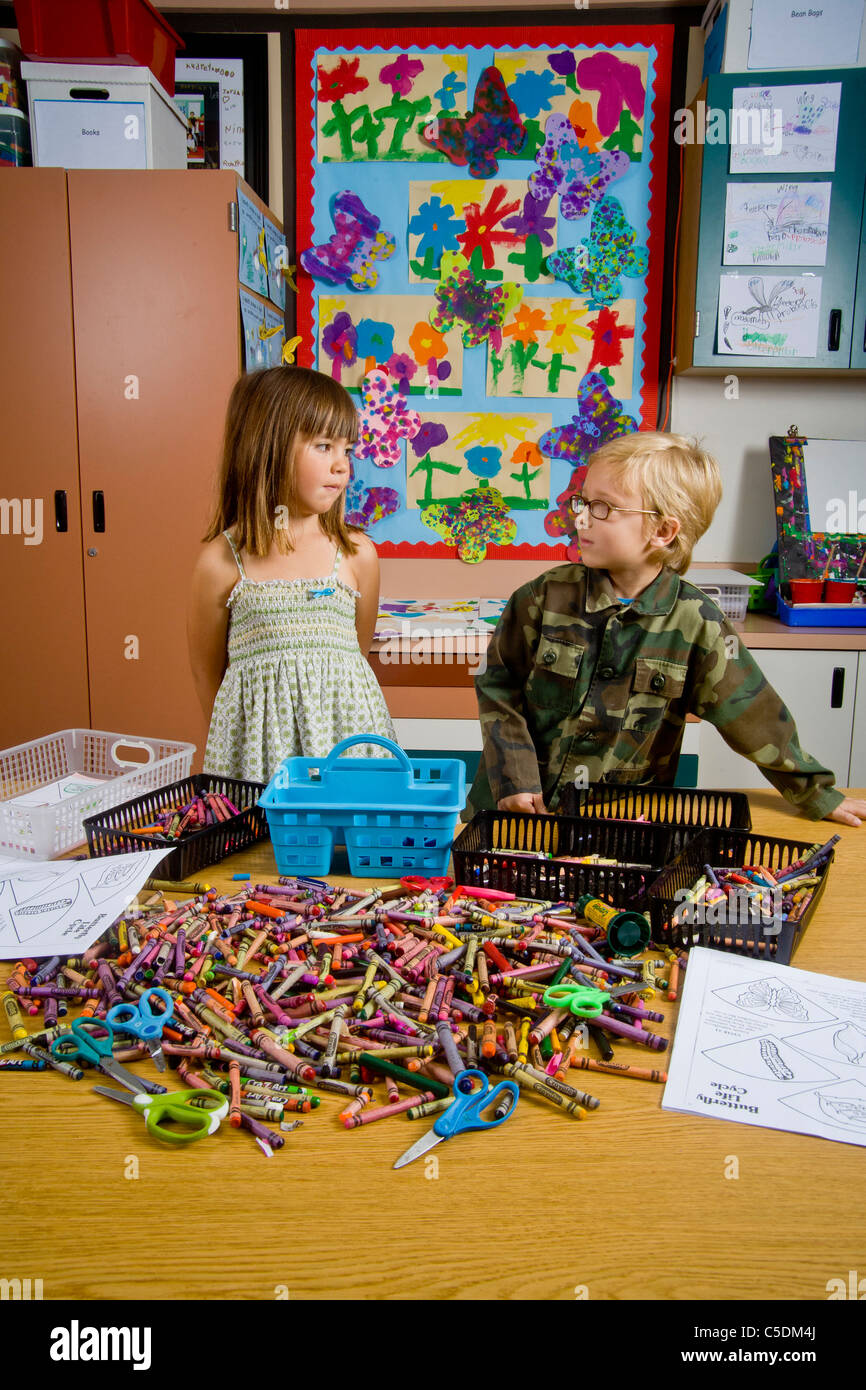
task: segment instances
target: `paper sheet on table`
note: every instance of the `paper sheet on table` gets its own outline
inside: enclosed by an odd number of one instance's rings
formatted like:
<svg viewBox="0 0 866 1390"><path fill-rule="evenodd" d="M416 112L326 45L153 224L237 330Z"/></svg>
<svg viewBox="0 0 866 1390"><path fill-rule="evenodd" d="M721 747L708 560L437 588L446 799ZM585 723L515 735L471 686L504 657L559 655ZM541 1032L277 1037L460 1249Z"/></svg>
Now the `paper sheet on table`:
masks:
<svg viewBox="0 0 866 1390"><path fill-rule="evenodd" d="M815 275L786 277L765 274L754 276L721 275L720 282L717 339L719 353L768 357L813 358L817 352L821 287L821 278Z"/></svg>
<svg viewBox="0 0 866 1390"><path fill-rule="evenodd" d="M825 265L831 191L831 182L786 182L771 183L732 183L727 185L724 243L724 265L740 264L773 267L791 265Z"/></svg>
<svg viewBox="0 0 866 1390"><path fill-rule="evenodd" d="M691 949L662 1108L866 1145L866 985L697 946Z"/></svg>
<svg viewBox="0 0 866 1390"><path fill-rule="evenodd" d="M98 939L123 912L172 847L79 861L0 860L0 959L43 958L53 955L77 955Z"/></svg>
<svg viewBox="0 0 866 1390"><path fill-rule="evenodd" d="M44 785L34 790L9 799L3 804L7 807L41 807L58 804L62 801L81 795L92 787L102 787L106 779L75 773Z"/></svg>
<svg viewBox="0 0 866 1390"><path fill-rule="evenodd" d="M729 133L731 173L798 172L828 173L834 171L842 83L819 83L793 82L785 85L769 87L735 88L732 93L731 126Z"/></svg>

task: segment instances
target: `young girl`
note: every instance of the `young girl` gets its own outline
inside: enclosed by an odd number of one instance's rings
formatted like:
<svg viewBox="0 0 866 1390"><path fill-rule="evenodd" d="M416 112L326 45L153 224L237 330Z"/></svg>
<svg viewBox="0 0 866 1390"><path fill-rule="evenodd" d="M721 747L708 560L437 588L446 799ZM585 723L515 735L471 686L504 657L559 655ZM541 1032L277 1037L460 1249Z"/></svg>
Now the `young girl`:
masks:
<svg viewBox="0 0 866 1390"><path fill-rule="evenodd" d="M245 374L234 385L228 406L218 505L193 575L188 632L193 679L210 727L203 770L220 775L267 782L288 755L325 756L341 738L366 733L396 737L383 697L366 657L374 632L379 596L378 559L372 541L344 521L344 493L350 478L350 455L357 436L357 414L348 393L329 377L309 369L283 366ZM377 745L356 745L351 756L384 756Z"/></svg>

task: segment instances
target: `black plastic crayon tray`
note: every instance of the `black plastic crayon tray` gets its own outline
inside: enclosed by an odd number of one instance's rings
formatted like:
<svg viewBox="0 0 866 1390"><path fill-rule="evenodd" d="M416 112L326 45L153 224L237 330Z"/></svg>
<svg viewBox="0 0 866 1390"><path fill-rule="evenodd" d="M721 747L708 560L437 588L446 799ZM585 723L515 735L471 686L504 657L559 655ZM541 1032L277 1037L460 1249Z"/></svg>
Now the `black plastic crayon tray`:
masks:
<svg viewBox="0 0 866 1390"><path fill-rule="evenodd" d="M156 836L132 835L128 831L141 823L148 824L161 812L187 803L203 792L220 793L241 810L238 816L191 832L178 841L175 849L160 862L157 877L178 881L191 877L200 870L269 836L265 811L256 805L264 790L265 783L238 780L207 774L198 774L150 792L83 821L91 856L96 857L163 848L169 843Z"/></svg>
<svg viewBox="0 0 866 1390"><path fill-rule="evenodd" d="M803 915L795 922L780 921L767 911L765 921L759 913L749 914L742 899L727 912L728 920L715 922L712 905L705 906L705 921L681 921L672 927L671 916L683 910L683 901L676 898L676 892L691 888L703 875L705 863L713 868L763 865L775 874L805 856L810 846L806 843L737 830L711 829L694 836L649 888L649 907L653 941L679 949L699 945L785 964L790 963L823 894L833 853L816 872L819 878Z"/></svg>
<svg viewBox="0 0 866 1390"><path fill-rule="evenodd" d="M564 788L560 808L564 815L595 818L633 818L645 815L648 821L673 827L676 832L672 844L672 854L678 853L695 833L706 828L727 828L749 830L752 823L747 795L741 792L695 788L678 788L657 784L635 786L623 784L597 784L581 789L568 785Z"/></svg>
<svg viewBox="0 0 866 1390"><path fill-rule="evenodd" d="M627 823L550 815L484 810L476 814L452 847L456 883L477 887L489 887L524 897L569 902L588 892L618 906L644 906L649 886L673 856L674 827L654 824ZM647 870L562 862L557 855L579 856L592 854L650 866ZM523 858L520 854L540 852L552 858Z"/></svg>

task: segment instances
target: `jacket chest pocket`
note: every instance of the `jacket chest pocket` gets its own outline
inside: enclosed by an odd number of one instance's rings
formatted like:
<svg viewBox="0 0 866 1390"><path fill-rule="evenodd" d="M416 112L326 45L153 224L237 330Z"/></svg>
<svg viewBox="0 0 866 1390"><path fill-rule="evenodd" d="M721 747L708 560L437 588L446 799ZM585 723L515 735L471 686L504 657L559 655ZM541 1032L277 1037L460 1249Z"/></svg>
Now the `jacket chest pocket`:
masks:
<svg viewBox="0 0 866 1390"><path fill-rule="evenodd" d="M569 641L542 636L536 653L535 662L527 682L526 693L529 705L568 712L575 703L576 680L584 653L584 647Z"/></svg>
<svg viewBox="0 0 866 1390"><path fill-rule="evenodd" d="M682 696L687 675L687 665L659 658L639 658L635 664L635 672L622 729L638 734L649 734L658 728L667 715L671 702Z"/></svg>

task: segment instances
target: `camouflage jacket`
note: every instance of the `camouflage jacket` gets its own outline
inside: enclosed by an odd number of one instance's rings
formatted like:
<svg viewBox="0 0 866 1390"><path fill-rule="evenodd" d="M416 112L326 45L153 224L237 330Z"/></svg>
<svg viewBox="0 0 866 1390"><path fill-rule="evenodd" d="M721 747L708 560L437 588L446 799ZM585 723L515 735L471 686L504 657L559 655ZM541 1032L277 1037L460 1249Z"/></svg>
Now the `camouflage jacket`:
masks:
<svg viewBox="0 0 866 1390"><path fill-rule="evenodd" d="M520 792L543 792L547 809L556 810L563 787L570 782L673 783L688 712L714 724L733 750L757 764L773 786L810 818L821 819L843 800L831 773L801 749L792 716L763 675L737 631L709 598L667 566L635 600L623 604L614 594L607 572L569 563L548 571L512 594L489 644L486 670L475 678L485 752L469 796L468 812L496 806L498 800Z"/></svg>

